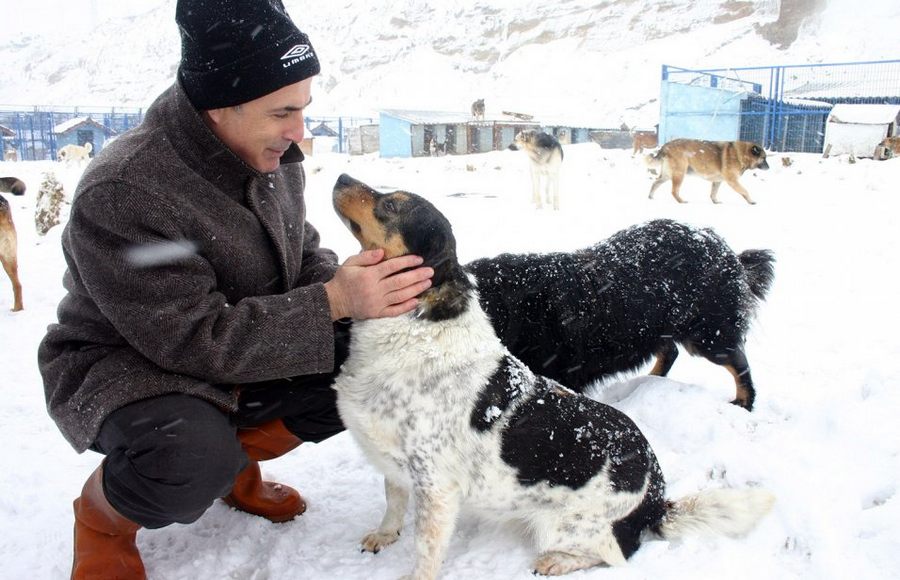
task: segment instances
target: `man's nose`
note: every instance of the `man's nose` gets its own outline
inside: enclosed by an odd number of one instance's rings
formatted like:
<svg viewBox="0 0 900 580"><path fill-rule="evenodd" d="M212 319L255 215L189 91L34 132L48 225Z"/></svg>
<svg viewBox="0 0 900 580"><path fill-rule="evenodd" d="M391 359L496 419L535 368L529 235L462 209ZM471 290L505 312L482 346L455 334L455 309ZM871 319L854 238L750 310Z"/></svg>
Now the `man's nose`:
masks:
<svg viewBox="0 0 900 580"><path fill-rule="evenodd" d="M292 125L285 137L296 143L300 143L303 139L305 134L305 118L300 114L298 121Z"/></svg>

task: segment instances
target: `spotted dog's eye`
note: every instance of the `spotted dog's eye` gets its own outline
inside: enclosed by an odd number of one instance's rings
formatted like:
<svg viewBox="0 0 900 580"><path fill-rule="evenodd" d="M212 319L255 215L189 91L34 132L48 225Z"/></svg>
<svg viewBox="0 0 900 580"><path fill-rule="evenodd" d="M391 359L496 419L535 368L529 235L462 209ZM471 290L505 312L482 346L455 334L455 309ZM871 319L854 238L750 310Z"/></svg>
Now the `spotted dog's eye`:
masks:
<svg viewBox="0 0 900 580"><path fill-rule="evenodd" d="M398 209L397 203L391 198L386 198L382 204L382 209L387 212L392 213L396 213Z"/></svg>

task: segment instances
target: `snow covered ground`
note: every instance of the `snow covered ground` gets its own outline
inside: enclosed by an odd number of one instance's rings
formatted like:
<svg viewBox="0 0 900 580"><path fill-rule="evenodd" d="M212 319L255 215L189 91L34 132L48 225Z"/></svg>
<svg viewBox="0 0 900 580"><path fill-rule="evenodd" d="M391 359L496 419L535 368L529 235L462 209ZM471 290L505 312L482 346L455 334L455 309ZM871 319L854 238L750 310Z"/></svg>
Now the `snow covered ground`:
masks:
<svg viewBox="0 0 900 580"><path fill-rule="evenodd" d="M717 207L709 201L707 182L688 178L681 193L690 203L678 205L663 186L653 201L646 199L651 177L630 152L584 144L566 146L561 185L561 211L532 209L525 155L510 151L467 156L398 160L325 154L307 159L309 215L327 244L345 258L358 249L331 209L330 190L342 171L375 186L406 189L429 197L453 223L462 261L506 251L576 250L631 224L662 216L717 229L735 249L770 248L777 254L775 283L748 338L747 352L759 394L752 414L727 404L735 389L729 373L700 359L680 356L668 378L645 377L645 370L607 382L593 394L632 416L654 446L674 497L709 488L760 484L778 496L774 510L747 539L691 539L682 543L647 542L625 567L573 573L575 579L880 579L900 576L900 388L896 305L900 160L848 162L847 158L792 153L793 165L783 166L779 154L770 154L771 170L747 172L742 181L759 203L751 207L725 185ZM54 171L71 196L82 169L51 162L0 163L0 176L16 175L30 187L25 197L9 197L19 234L19 264L26 310L12 314L10 284L0 276L0 329L4 396L1 404L0 551L4 579L67 579L72 547L72 501L101 456L74 453L46 414L35 352L47 325L54 321L64 267L59 244L60 226L39 238L33 226L35 199L44 171ZM297 451L263 465L264 475L297 487L309 501L309 512L291 523L276 525L216 503L197 523L139 532L137 540L151 579L393 579L410 571L413 555L411 522L397 544L376 555L359 552L358 541L380 521L384 503L380 479L345 432L320 444L303 444ZM443 571L443 579L530 579L534 550L521 530L481 522L476 514L464 514L453 537Z"/></svg>

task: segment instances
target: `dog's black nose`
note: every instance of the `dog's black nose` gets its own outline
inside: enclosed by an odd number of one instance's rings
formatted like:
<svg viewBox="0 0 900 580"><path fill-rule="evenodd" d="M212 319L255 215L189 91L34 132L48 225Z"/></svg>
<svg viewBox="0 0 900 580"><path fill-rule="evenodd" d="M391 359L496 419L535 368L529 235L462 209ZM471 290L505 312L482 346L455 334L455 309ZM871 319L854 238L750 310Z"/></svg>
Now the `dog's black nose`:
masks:
<svg viewBox="0 0 900 580"><path fill-rule="evenodd" d="M337 179L337 184L344 186L350 186L359 183L359 182L350 176L346 174L341 174Z"/></svg>

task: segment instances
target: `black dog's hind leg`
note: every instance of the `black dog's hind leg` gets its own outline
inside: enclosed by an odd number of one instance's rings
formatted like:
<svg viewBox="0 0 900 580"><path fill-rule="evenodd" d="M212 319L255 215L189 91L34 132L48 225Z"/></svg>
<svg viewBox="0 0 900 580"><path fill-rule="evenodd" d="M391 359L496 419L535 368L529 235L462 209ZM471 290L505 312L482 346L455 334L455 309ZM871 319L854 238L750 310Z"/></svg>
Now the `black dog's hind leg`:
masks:
<svg viewBox="0 0 900 580"><path fill-rule="evenodd" d="M704 347L702 342L696 341L685 341L683 344L691 354L702 356L711 362L724 367L731 373L735 381L736 389L736 398L730 402L751 412L755 399L755 389L753 385L749 366L743 348L742 344L732 347L724 347L720 344L715 347Z"/></svg>
<svg viewBox="0 0 900 580"><path fill-rule="evenodd" d="M650 372L651 375L662 376L666 376L674 363L678 355L678 348L673 340L665 341L656 353L656 361Z"/></svg>
<svg viewBox="0 0 900 580"><path fill-rule="evenodd" d="M755 398L755 389L752 382L749 365L742 347L738 347L722 359L713 361L721 365L726 367L733 376L736 384L736 398L731 402L751 412Z"/></svg>
<svg viewBox="0 0 900 580"><path fill-rule="evenodd" d="M730 402L751 412L755 397L755 390L753 386L749 366L742 346L739 346L713 353L702 349L697 349L696 352L715 364L725 367L734 377L736 388L736 398Z"/></svg>

